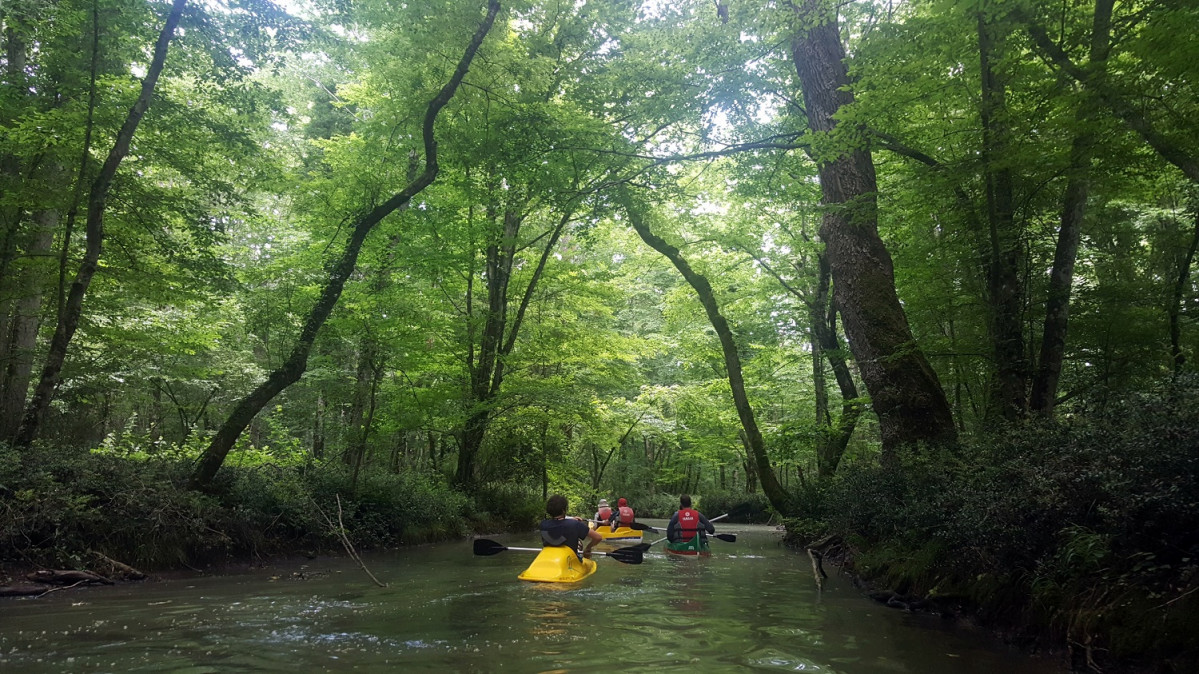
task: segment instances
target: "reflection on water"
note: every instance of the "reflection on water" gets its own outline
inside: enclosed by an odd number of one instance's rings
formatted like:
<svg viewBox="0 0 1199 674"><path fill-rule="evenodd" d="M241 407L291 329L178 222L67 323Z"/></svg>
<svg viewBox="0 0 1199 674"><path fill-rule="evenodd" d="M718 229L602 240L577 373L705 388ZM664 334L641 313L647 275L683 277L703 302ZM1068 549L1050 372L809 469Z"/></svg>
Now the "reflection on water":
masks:
<svg viewBox="0 0 1199 674"><path fill-rule="evenodd" d="M764 527L723 527L740 534L737 544L714 542L710 559L681 558L653 549L641 565L625 565L601 556L597 573L577 584L524 583L515 578L532 560L532 553L511 551L492 557L473 557L469 542L447 543L370 556L366 564L390 586L376 589L352 562L332 560L239 575L55 593L37 600L0 600L0 672L142 672L459 671L574 672L641 671L730 672L752 670L813 671L844 674L911 672L924 674L1037 672L1056 671L941 624L932 617L896 612L867 600L840 578L830 578L823 593L816 592L807 560L779 546L776 533ZM533 545L533 534L505 537L512 545Z"/></svg>
<svg viewBox="0 0 1199 674"><path fill-rule="evenodd" d="M569 604L558 601L551 601L542 603L532 602L528 605L527 614L530 625L530 634L534 637L569 634L573 631L574 626L570 620Z"/></svg>

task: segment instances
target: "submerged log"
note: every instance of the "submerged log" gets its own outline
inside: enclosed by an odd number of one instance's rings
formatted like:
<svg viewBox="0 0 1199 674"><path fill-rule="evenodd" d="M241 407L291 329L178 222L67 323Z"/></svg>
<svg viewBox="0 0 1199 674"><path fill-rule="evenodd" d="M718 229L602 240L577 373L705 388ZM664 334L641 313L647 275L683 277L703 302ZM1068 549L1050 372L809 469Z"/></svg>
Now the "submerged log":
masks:
<svg viewBox="0 0 1199 674"><path fill-rule="evenodd" d="M147 578L147 574L135 568L111 558L93 549L90 553L109 567L109 576L114 576L124 580L143 580Z"/></svg>
<svg viewBox="0 0 1199 674"><path fill-rule="evenodd" d="M82 570L51 570L43 569L27 574L26 578L31 581L54 585L68 585L82 583L90 583L112 585L113 581L90 571Z"/></svg>
<svg viewBox="0 0 1199 674"><path fill-rule="evenodd" d="M37 583L27 582L22 582L0 587L0 597L14 597L39 595L43 593L48 589L46 585Z"/></svg>

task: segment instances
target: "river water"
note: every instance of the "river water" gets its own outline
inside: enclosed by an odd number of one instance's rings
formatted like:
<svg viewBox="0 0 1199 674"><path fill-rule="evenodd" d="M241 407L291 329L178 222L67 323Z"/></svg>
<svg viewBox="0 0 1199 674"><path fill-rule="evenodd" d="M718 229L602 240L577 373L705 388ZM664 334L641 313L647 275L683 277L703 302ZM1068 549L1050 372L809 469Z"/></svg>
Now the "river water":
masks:
<svg viewBox="0 0 1199 674"><path fill-rule="evenodd" d="M475 671L562 672L669 671L687 672L808 671L851 674L890 673L1048 673L1061 671L933 616L903 613L871 602L832 569L823 591L816 590L808 558L780 546L778 533L766 526L726 525L717 530L740 535L736 544L713 540L711 559L668 558L656 545L639 566L602 557L596 574L573 585L535 584L516 580L535 553L508 551L489 557L475 557L470 542L451 542L370 555L363 561L388 588L379 588L349 559L321 558L236 574L55 592L38 599L0 599L0 672L144 672ZM491 537L507 545L535 547L537 538L533 533Z"/></svg>

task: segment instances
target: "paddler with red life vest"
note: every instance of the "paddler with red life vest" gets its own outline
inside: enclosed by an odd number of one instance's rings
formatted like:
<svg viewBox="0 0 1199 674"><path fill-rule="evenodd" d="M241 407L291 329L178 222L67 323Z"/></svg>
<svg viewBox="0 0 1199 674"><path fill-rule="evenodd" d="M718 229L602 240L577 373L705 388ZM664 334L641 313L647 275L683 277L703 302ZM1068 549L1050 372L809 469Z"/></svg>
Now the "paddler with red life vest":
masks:
<svg viewBox="0 0 1199 674"><path fill-rule="evenodd" d="M706 534L715 534L714 526L708 521L706 517L691 507L692 503L689 495L680 495L680 510L673 515L667 527L667 540L672 543L691 540L698 534L702 539L706 539Z"/></svg>
<svg viewBox="0 0 1199 674"><path fill-rule="evenodd" d="M633 509L628 506L626 498L618 498L618 507L611 514L609 518L609 522L613 531L620 527L631 527L635 520L635 515Z"/></svg>
<svg viewBox="0 0 1199 674"><path fill-rule="evenodd" d="M598 522L609 522L610 519L613 512L606 499L600 499L597 511L592 519Z"/></svg>

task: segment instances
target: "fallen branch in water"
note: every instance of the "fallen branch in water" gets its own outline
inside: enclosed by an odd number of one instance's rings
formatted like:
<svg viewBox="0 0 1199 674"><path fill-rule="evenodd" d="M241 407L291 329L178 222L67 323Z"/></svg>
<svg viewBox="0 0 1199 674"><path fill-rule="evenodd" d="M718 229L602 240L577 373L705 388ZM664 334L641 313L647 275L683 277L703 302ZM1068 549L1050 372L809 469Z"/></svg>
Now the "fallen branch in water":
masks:
<svg viewBox="0 0 1199 674"><path fill-rule="evenodd" d="M128 580L144 580L148 575L135 568L121 562L112 559L100 552L93 550L88 551L98 559L108 565L114 571L118 572L121 577ZM112 576L117 574L108 574Z"/></svg>
<svg viewBox="0 0 1199 674"><path fill-rule="evenodd" d="M820 553L810 548L806 548L811 561L813 573L818 591L823 591L823 578L828 577L822 567L822 557Z"/></svg>
<svg viewBox="0 0 1199 674"><path fill-rule="evenodd" d="M385 588L389 586L376 578L365 565L352 545L349 539L344 526L342 515L342 508L339 495L335 495L338 508L338 522L336 526L315 500L312 501L317 510L325 520L329 527L338 537L350 557L357 562L360 567L377 586Z"/></svg>
<svg viewBox="0 0 1199 674"><path fill-rule="evenodd" d="M818 590L823 590L823 579L829 577L823 568L823 557L831 550L835 552L839 547L842 541L840 537L834 534L828 536L805 548L811 560L813 573Z"/></svg>
<svg viewBox="0 0 1199 674"><path fill-rule="evenodd" d="M50 588L39 594L34 598L41 598L55 591L70 589L92 581L80 580L71 585L62 586Z"/></svg>

